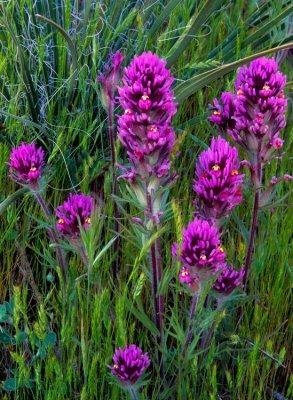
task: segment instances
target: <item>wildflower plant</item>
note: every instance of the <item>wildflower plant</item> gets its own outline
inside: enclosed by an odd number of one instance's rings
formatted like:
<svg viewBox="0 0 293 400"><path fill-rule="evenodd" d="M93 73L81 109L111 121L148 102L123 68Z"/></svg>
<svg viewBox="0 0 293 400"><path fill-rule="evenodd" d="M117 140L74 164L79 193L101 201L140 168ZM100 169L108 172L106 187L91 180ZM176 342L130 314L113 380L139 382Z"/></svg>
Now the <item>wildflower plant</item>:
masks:
<svg viewBox="0 0 293 400"><path fill-rule="evenodd" d="M244 66L239 69L235 82L235 93L224 92L219 100L215 98L212 106L213 112L209 118L212 124L218 127L220 133L229 137L246 151L248 159L242 161L242 165L249 169L252 183L255 193L249 240L247 250L245 264L245 280L247 280L252 259L260 206L265 206L271 198L274 186L279 182L283 180L289 181L293 178L287 174L281 177L272 177L268 187L264 187L264 167L275 158L282 157L283 140L280 135L286 124L285 116L287 105L287 100L284 93L286 81L286 76L280 72L276 59L261 57Z"/></svg>
<svg viewBox="0 0 293 400"><path fill-rule="evenodd" d="M52 219L52 214L42 194L45 185L44 170L46 164L45 161L45 153L42 147L38 147L35 143L23 143L11 150L10 157L8 164L10 177L16 182L21 185L27 186L41 208L46 219L51 225ZM54 229L49 224L48 233L51 240L56 246L55 250L59 266L60 266L64 280L67 274L67 269L65 257L60 245L58 236Z"/></svg>
<svg viewBox="0 0 293 400"><path fill-rule="evenodd" d="M133 193L139 208L144 212L144 219L135 219L144 227L146 237L150 238L160 224L165 211L165 206L163 200L163 194L175 177L170 171L171 167L170 157L175 143L175 134L170 124L176 110L176 105L171 87L174 80L170 72L166 67L166 62L150 51L135 57L130 64L124 71L122 79L122 85L119 89L119 100L124 113L118 119L118 136L127 153L130 166L121 166L123 173L119 178L126 180ZM159 238L151 246L149 255L152 272L152 292L154 304L154 319L160 335L159 342L163 349L163 320L164 304L162 295L157 294L162 275L160 247ZM162 359L160 356L161 374L163 369Z"/></svg>
<svg viewBox="0 0 293 400"><path fill-rule="evenodd" d="M26 144L28 143L22 143L22 144L12 149L8 165L11 178L21 185L29 185L33 189L38 189L38 182L42 176L42 174L45 164L45 153L43 149L39 147L34 143Z"/></svg>
<svg viewBox="0 0 293 400"><path fill-rule="evenodd" d="M133 344L131 344L123 348L116 348L113 358L113 365L110 367L112 375L116 377L120 382L123 388L128 390L132 400L138 400L137 383L151 363L148 353L144 353L139 347Z"/></svg>
<svg viewBox="0 0 293 400"><path fill-rule="evenodd" d="M229 309L223 310L222 302L238 298L234 291L243 289L252 259L259 209L268 205L279 182L293 179L289 174L265 178L266 168L283 157L286 98L284 93L286 78L280 71L276 60L262 57L240 68L232 92L224 92L211 106L210 122L217 127L218 134L196 160L194 181L186 184L186 175L182 176L182 186L173 194L176 205L182 187L189 192L178 204L180 219L173 212L177 239L170 257L172 230L167 231L172 215L169 205L169 189L177 177L171 165L177 134L172 126L178 103L183 111L178 118L183 119L195 109L201 113L201 101L207 92L202 89L257 55L252 53L262 42L282 40L285 44L259 53L265 55L278 50L278 59L284 58L291 45L289 36L277 38L287 27L292 6L282 1L278 8L263 3L252 13L245 10L250 20L241 21L227 37L214 29L225 11L229 28L234 19L233 5L210 1L188 2L184 5L184 22L175 2L114 2L55 1L52 8L50 2L28 0L23 11L18 3L1 7L1 55L1 137L10 140L11 128L18 124L17 142L24 131L54 145L51 155L34 143L24 143L12 150L8 166L10 178L34 197L44 214L51 246L63 273L61 297L51 272L47 274L46 269L56 266L37 228L27 237L27 220L35 211L25 200L16 214L10 205L20 196L11 197L0 209L8 209L2 242L6 245L19 232L23 243L15 242L16 251L7 252L7 266L22 276L17 278L17 302L0 304L0 341L3 358L0 373L8 376L0 390L15 392L17 397L60 398L121 398L119 388L128 391L131 399L147 398L154 399L198 397L262 398L272 393L279 396L269 378L276 375L273 365L286 367L285 350L276 355L273 339L264 343L261 337L280 337L279 327L284 325L277 315L275 327L265 321L264 315L276 315L278 299L269 298L267 310L265 305L273 274L262 282L261 302L253 303L254 324L246 323L248 341L254 347L248 357L241 348L226 362L232 344L241 344L242 338L237 335L215 335L219 323ZM253 215L244 266L238 268L230 263L241 258L242 242L229 242L227 232L237 214L236 207L246 200L245 169L250 172L250 190L254 195ZM110 370L118 388L108 383L107 362L112 356L113 347L133 341L138 336L141 348L133 344L116 348ZM193 204L192 214L184 229L181 219L181 203L185 200ZM274 292L285 294L285 273L279 267ZM207 25L213 34L204 29L207 46L188 46ZM48 185L46 158L57 166L53 185ZM80 276L75 276L81 269L79 257L72 257L64 251L75 248L86 267ZM97 217L96 192L104 198L107 205ZM127 220L121 217L120 209L128 216L129 220L135 234L135 240L129 233ZM192 297L185 331L186 295ZM142 393L143 378L148 370L154 372ZM183 101L200 89L202 93L185 106ZM250 57L236 61L238 54L243 54L248 43ZM148 266L136 276L146 253ZM151 52L139 53L144 49L158 49L164 59ZM221 39L217 47L210 46L209 37ZM128 67L122 69L134 50L137 54ZM154 325L149 318L149 298L152 306ZM200 126L196 125L196 135L201 142ZM145 282L151 278L152 296ZM5 161L7 145L1 141ZM104 179L112 184L109 195ZM178 270L173 268L172 259L178 261ZM2 284L1 291L5 297L8 291ZM134 291L129 290L129 282L135 283ZM106 146L103 129L109 134ZM254 338L253 325L260 331ZM77 191L64 197L62 192ZM104 61L109 48L112 55ZM258 359L264 367L257 370ZM190 138L187 130L182 141ZM67 168L59 168L62 159ZM46 280L41 289L40 277ZM33 216L35 227L39 220Z"/></svg>

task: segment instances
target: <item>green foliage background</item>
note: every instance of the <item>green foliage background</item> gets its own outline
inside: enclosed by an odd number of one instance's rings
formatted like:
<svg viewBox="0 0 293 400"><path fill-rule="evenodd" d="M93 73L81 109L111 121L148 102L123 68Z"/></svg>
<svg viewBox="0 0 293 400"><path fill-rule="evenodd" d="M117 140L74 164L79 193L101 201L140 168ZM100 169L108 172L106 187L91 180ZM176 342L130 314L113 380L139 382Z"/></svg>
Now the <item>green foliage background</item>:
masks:
<svg viewBox="0 0 293 400"><path fill-rule="evenodd" d="M207 121L207 106L221 91L232 89L236 67L261 51L283 46L277 54L283 72L288 75L287 95L289 99L288 124L283 133L286 145L284 159L271 162L265 173L267 183L271 176L290 172L290 152L292 140L291 101L292 60L288 51L291 42L292 3L288 1L217 1L175 0L164 1L10 0L0 2L0 209L0 299L3 304L0 309L0 378L4 383L0 389L1 399L121 399L127 396L112 380L108 368L115 347L134 342L150 353L154 361L142 393L143 399L220 399L255 400L293 397L293 381L290 377L290 344L292 340L292 319L290 312L292 277L289 262L290 242L293 220L289 185L281 183L276 190L276 203L261 211L256 250L253 263L248 296L238 293L218 312L199 306L192 349L186 360L182 360L180 351L188 321L189 296L177 283L178 266L172 260L170 249L172 243L180 238L181 227L193 216L192 182L196 157L216 133ZM118 199L111 198L110 150L107 135L107 120L99 98L96 76L103 69L110 52L122 49L128 63L134 55L146 50L154 51L166 59L176 79L175 92L180 105L174 124L178 139L179 157L174 157L174 164L180 178L171 192L165 227L160 233L162 242L164 274L161 290L168 298L166 309L166 347L164 351L167 363L166 382L160 379L155 361L154 340L155 328L151 320L150 278L146 244L130 222L130 217L138 213L121 182ZM101 206L92 228L83 238L89 253L93 271L89 277L78 255L69 250L69 279L63 292L60 272L46 233L47 222L29 193L23 193L15 199L8 197L19 188L7 177L7 161L11 147L23 141L36 141L46 148L50 179L45 193L52 209L61 203L70 191L79 190L97 195ZM226 226L223 239L229 260L240 266L244 257L251 211L252 191L247 182L244 202L233 214ZM113 201L118 203L121 213L120 269L118 282L113 280L112 267L115 258ZM205 355L194 349L202 331L214 323L217 333ZM244 318L238 323L237 308L241 304ZM117 142L118 158L123 159L124 153ZM10 324L9 336L5 334L8 320Z"/></svg>

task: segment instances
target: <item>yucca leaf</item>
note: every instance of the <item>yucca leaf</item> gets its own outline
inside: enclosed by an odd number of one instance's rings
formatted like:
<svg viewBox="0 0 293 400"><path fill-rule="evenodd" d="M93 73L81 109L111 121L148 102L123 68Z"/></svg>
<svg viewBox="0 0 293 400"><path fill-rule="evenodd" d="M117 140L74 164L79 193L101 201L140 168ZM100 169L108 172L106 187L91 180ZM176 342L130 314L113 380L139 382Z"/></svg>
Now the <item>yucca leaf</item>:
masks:
<svg viewBox="0 0 293 400"><path fill-rule="evenodd" d="M225 0L206 0L200 10L190 20L187 25L187 27L176 43L174 44L166 58L167 60L167 64L169 67L173 64L189 45L195 35L202 26L208 19L215 10L221 5L225 3Z"/></svg>
<svg viewBox="0 0 293 400"><path fill-rule="evenodd" d="M176 99L180 104L187 98L198 90L199 90L213 81L219 78L232 71L238 67L251 61L259 57L293 47L293 43L291 42L284 45L272 48L252 55L214 69L214 70L197 75L176 86L174 91Z"/></svg>
<svg viewBox="0 0 293 400"><path fill-rule="evenodd" d="M27 62L21 45L18 40L18 38L15 34L10 25L6 20L2 19L2 22L11 36L17 48L18 52L18 57L21 69L22 76L23 80L26 90L26 95L29 106L31 113L34 122L38 122L39 111L38 104L38 100L32 78L29 70L28 69L28 62Z"/></svg>
<svg viewBox="0 0 293 400"><path fill-rule="evenodd" d="M160 29L165 20L169 18L171 13L180 2L182 0L170 0L166 6L163 9L150 28L148 34L150 37L156 33L158 29Z"/></svg>
<svg viewBox="0 0 293 400"><path fill-rule="evenodd" d="M238 36L240 32L240 27L236 27L226 38L222 40L220 44L215 47L212 51L210 51L207 58L210 59L214 58L219 55L220 52L222 51L225 59L225 55L228 49L235 48L235 44ZM263 4L249 17L247 18L245 26L253 28L259 24L257 23L261 23L263 15L267 10L267 5ZM258 22L256 21L261 20Z"/></svg>
<svg viewBox="0 0 293 400"><path fill-rule="evenodd" d="M293 9L293 3L292 3L273 19L269 19L266 23L262 24L261 24L260 28L248 36L244 40L242 43L241 47L243 48L247 48L248 46L253 45L260 39L267 34L285 18L292 13ZM225 59L228 59L233 55L234 51L232 48L229 52L225 52Z"/></svg>
<svg viewBox="0 0 293 400"><path fill-rule="evenodd" d="M70 80L69 89L69 99L72 93L72 92L75 88L78 72L78 57L77 52L75 46L67 32L59 25L54 21L42 15L38 14L35 14L36 18L40 19L48 23L58 30L63 36L67 42L69 49L71 54L72 60L73 73Z"/></svg>

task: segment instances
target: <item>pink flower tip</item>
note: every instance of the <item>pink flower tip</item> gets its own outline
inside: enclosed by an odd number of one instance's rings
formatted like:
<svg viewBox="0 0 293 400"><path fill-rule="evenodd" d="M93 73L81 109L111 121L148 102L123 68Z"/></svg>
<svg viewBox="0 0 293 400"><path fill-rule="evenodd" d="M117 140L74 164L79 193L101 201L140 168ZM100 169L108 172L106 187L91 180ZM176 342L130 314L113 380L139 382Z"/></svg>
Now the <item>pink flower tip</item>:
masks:
<svg viewBox="0 0 293 400"><path fill-rule="evenodd" d="M21 184L28 184L35 185L41 176L43 169L45 165L45 155L44 151L41 147L37 147L35 143L28 144L26 143L20 143L22 144L12 149L8 165L9 165L10 175L12 179Z"/></svg>
<svg viewBox="0 0 293 400"><path fill-rule="evenodd" d="M70 237L78 237L80 234L80 226L84 229L88 229L91 224L91 216L94 211L94 199L90 196L81 193L79 194L70 194L66 201L60 206L56 209L55 213L58 219L56 226L59 231L63 234Z"/></svg>
<svg viewBox="0 0 293 400"><path fill-rule="evenodd" d="M279 149L283 147L283 145L284 141L279 137L278 137L274 139L272 145L275 149Z"/></svg>
<svg viewBox="0 0 293 400"><path fill-rule="evenodd" d="M114 365L110 366L112 375L116 376L120 381L121 383L131 385L135 384L149 366L151 361L148 355L148 353L144 353L138 346L132 344L122 348L116 348L113 358L113 364Z"/></svg>

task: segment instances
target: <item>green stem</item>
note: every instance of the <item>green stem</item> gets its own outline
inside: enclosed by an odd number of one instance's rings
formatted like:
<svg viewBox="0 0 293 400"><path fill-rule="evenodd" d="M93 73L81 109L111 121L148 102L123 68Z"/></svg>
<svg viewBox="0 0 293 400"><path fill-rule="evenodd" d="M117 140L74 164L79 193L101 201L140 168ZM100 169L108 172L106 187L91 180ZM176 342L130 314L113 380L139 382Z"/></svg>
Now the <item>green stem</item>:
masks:
<svg viewBox="0 0 293 400"><path fill-rule="evenodd" d="M161 347L158 354L158 361L160 368L160 375L162 379L164 375L163 350L164 341L163 336L163 309L164 305L163 296L158 294L158 290L162 274L160 247L158 240L151 245L150 251L150 255L152 271L152 292L154 304L154 320L157 328L159 332L158 343L159 347ZM146 191L147 209L150 216L152 216L153 210L153 203L152 194L149 193L147 186L146 187Z"/></svg>
<svg viewBox="0 0 293 400"><path fill-rule="evenodd" d="M255 194L254 199L253 210L251 222L250 235L249 240L244 267L245 271L244 286L246 291L248 279L254 251L254 247L258 222L259 205L260 195L259 191L259 187L261 187L262 181L262 166L260 158L260 148L257 154L256 159L255 169L257 181L257 185Z"/></svg>
<svg viewBox="0 0 293 400"><path fill-rule="evenodd" d="M189 345L190 345L192 339L193 333L194 318L196 313L197 306L199 298L199 294L200 293L196 292L193 297L190 307L189 318L189 323L186 334L185 340L182 351L183 355L185 356L187 350Z"/></svg>
<svg viewBox="0 0 293 400"><path fill-rule="evenodd" d="M132 386L128 386L128 390L130 395L131 400L139 400L139 396L137 390Z"/></svg>
<svg viewBox="0 0 293 400"><path fill-rule="evenodd" d="M62 250L60 246L59 240L56 233L52 227L48 228L48 233L49 237L54 244L56 245L55 250L57 259L62 271L63 279L66 280L67 272L67 267L65 258ZM45 201L39 192L34 192L34 195L44 214L48 221L51 222L52 216L50 211Z"/></svg>

